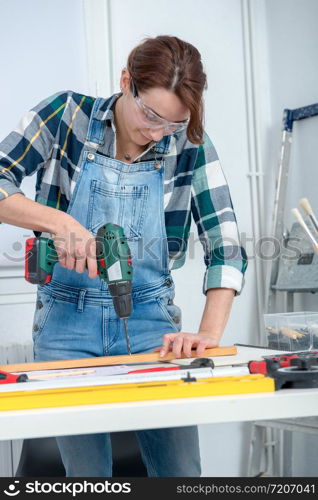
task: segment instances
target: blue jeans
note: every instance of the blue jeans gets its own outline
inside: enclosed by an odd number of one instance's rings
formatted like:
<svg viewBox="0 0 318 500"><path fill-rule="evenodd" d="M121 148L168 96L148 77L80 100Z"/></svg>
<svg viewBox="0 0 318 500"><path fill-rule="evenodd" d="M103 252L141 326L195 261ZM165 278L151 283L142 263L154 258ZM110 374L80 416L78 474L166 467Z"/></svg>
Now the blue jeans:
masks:
<svg viewBox="0 0 318 500"><path fill-rule="evenodd" d="M104 298L93 291L86 291L56 283L39 287L34 321L35 329L33 333L35 361L40 361L126 354L127 351L123 329L123 322L118 319L113 307L111 298ZM201 472L200 467L200 457L197 426L182 427L135 431L140 448L141 454L149 477L199 477ZM128 320L129 335L133 352L149 352L161 345L163 333L179 331L181 322L181 310L173 303L174 293L174 285L166 285L167 279L163 279L157 286L133 293L134 305L134 313ZM112 477L112 453L109 433L56 437L67 477Z"/></svg>
<svg viewBox="0 0 318 500"><path fill-rule="evenodd" d="M139 445L143 461L147 469L148 477L200 477L200 457L198 451L198 434L196 426L136 431L136 435ZM56 437L68 478L69 477L112 477L112 453L109 433L98 434Z"/></svg>

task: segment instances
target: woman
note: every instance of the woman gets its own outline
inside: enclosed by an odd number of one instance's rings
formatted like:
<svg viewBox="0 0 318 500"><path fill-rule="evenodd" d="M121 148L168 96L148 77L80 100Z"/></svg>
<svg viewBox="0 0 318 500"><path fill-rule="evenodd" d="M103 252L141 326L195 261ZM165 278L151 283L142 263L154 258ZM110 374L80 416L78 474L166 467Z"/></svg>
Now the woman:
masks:
<svg viewBox="0 0 318 500"><path fill-rule="evenodd" d="M41 103L24 117L18 130L10 134L0 145L0 219L5 222L52 235L59 253L59 263L55 266L52 282L39 288L33 328L34 352L36 361L123 354L127 352L122 322L116 317L107 285L97 277L94 236L101 225L110 222L123 226L133 258L133 313L128 322L132 353L160 350L162 356L171 348L177 358L183 352L188 357L194 347L200 356L206 347L218 346L229 314L234 294L241 291L246 262L244 250L240 247L235 217L228 189L214 147L203 130L203 92L206 80L198 50L190 44L175 37L159 36L145 40L132 51L120 79L121 92L107 99L90 97L69 91L59 93ZM149 476L200 476L200 462L197 427L179 427L172 429L138 431L137 436ZM169 270L183 266L192 214L197 225L199 236L204 247L206 268L203 291L206 295L206 304L197 333L181 332L181 311L173 302L175 287ZM67 476L111 476L111 448L109 434L57 437ZM19 187L24 176L37 172L36 202L26 198Z"/></svg>

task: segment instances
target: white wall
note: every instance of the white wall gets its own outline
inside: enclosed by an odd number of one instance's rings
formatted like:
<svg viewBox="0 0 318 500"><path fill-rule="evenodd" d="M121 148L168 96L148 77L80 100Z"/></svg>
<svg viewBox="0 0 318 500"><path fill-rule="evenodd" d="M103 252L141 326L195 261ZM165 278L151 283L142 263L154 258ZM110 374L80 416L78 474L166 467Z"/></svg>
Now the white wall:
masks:
<svg viewBox="0 0 318 500"><path fill-rule="evenodd" d="M57 0L46 2L39 0L30 0L26 2L19 0L0 0L1 36L0 53L2 72L0 83L0 137L4 138L16 125L22 115L44 98L60 90L71 89L84 93L88 93L88 75L84 28L84 22L82 2L75 0ZM0 284L0 306L1 316L0 337L2 343L23 341L31 338L31 326L35 288L18 277L23 275L23 260L25 239L34 234L30 231L7 225L0 225ZM34 194L35 176L23 181L22 188L26 195L33 198ZM3 278L10 275L8 279Z"/></svg>
<svg viewBox="0 0 318 500"><path fill-rule="evenodd" d="M58 91L70 89L84 93L88 93L88 75L84 28L84 23L82 2L75 0L56 0L52 1L30 0L26 2L19 0L0 0L1 37L0 52L2 73L0 84L0 137L4 138L16 125L22 115L43 99ZM24 244L26 237L33 234L29 231L6 226L0 229L0 276L1 267L18 264L23 265ZM26 194L33 197L35 177L25 179L22 188ZM4 254L10 255L10 260Z"/></svg>

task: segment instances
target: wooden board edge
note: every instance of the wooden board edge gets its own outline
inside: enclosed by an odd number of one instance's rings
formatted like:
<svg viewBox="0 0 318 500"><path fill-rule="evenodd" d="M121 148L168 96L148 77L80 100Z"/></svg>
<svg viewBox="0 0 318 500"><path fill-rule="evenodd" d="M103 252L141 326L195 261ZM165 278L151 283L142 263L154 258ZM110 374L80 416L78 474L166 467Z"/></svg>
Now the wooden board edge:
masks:
<svg viewBox="0 0 318 500"><path fill-rule="evenodd" d="M24 363L0 365L0 370L11 372L33 371L40 370L49 370L90 367L129 364L134 364L144 362L169 361L176 359L171 351L163 358L159 357L159 352L152 352L150 353L135 354L129 355L109 356L62 360L39 362ZM191 357L195 358L202 357L229 356L237 355L237 346L224 346L206 349L201 356L196 356L196 350L192 350ZM183 353L182 358L187 358Z"/></svg>

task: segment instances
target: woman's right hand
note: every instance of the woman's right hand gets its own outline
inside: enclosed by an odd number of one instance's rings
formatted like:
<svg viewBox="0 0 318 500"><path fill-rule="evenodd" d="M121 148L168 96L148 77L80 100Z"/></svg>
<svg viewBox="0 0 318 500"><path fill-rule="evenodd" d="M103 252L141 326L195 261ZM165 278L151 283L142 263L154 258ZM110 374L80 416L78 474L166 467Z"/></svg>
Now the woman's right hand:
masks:
<svg viewBox="0 0 318 500"><path fill-rule="evenodd" d="M79 273L83 273L87 267L89 277L93 279L97 277L96 244L95 237L83 226L68 214L63 214L63 219L59 221L57 228L52 236L52 239L58 255L60 265L70 270L74 269Z"/></svg>

